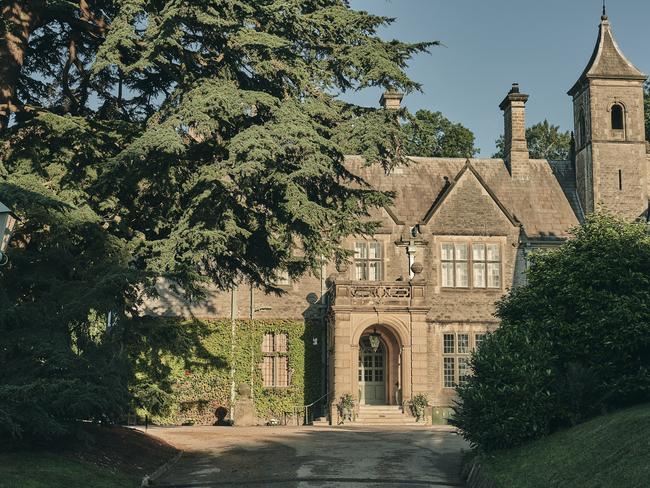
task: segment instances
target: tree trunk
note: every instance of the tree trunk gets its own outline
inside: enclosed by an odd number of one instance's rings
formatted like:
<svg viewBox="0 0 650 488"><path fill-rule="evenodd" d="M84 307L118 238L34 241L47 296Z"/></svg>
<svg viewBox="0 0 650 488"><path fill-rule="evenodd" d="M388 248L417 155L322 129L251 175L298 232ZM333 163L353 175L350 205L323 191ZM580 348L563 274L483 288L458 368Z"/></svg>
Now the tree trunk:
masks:
<svg viewBox="0 0 650 488"><path fill-rule="evenodd" d="M31 0L4 0L2 8L2 23L4 28L0 35L0 134L7 128L11 113L16 110L15 99L15 90L24 61L30 35L37 21L37 9Z"/></svg>

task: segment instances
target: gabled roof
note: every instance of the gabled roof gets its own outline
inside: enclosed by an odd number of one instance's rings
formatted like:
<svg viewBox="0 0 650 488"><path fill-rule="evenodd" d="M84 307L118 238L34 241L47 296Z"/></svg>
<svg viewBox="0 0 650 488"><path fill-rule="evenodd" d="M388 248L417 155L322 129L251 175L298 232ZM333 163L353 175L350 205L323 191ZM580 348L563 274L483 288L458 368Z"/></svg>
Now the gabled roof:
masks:
<svg viewBox="0 0 650 488"><path fill-rule="evenodd" d="M501 202L473 166L469 158L466 163L458 174L446 188L441 195L435 202L422 220L422 223L428 224L431 219L447 198L452 192L456 185L468 172L472 174L492 199L497 206L514 227L520 225L520 224L517 220Z"/></svg>
<svg viewBox="0 0 650 488"><path fill-rule="evenodd" d="M585 69L578 80L568 92L571 97L578 92L586 80L595 78L608 79L621 79L645 81L648 77L632 64L624 55L618 45L613 35L611 25L606 15L603 15L599 30L598 37L594 51Z"/></svg>
<svg viewBox="0 0 650 488"><path fill-rule="evenodd" d="M578 201L572 165L568 162L560 164L545 160L530 160L528 164L529 177L525 179L513 179L502 159L471 159L469 165L466 159L411 157L409 165L398 167L387 176L380 165L367 165L361 156L346 156L345 165L353 173L359 176L376 189L395 193L393 204L385 210L396 225L407 225L424 224L440 207L451 188L463 175L473 174L511 222L521 223L527 236L533 238L564 238L569 236L569 229L579 224L579 215L573 203Z"/></svg>

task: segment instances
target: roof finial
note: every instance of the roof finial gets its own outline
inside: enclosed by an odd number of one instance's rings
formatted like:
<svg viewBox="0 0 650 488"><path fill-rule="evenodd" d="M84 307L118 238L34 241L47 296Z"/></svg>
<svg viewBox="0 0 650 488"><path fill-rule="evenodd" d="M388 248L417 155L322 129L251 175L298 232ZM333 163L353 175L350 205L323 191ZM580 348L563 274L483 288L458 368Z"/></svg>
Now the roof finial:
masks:
<svg viewBox="0 0 650 488"><path fill-rule="evenodd" d="M601 20L608 20L608 17L606 11L606 0L603 0L603 6Z"/></svg>

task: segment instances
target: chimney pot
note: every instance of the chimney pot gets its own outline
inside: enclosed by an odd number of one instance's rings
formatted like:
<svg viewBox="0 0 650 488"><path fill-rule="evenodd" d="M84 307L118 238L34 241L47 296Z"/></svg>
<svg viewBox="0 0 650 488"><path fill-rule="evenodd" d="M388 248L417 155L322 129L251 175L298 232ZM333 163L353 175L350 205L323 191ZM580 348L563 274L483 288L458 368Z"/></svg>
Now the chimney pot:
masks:
<svg viewBox="0 0 650 488"><path fill-rule="evenodd" d="M386 90L382 95L379 102L382 108L392 110L399 110L401 107L401 102L403 98L404 94L391 90Z"/></svg>
<svg viewBox="0 0 650 488"><path fill-rule="evenodd" d="M525 105L529 97L525 94L521 93L518 83L513 83L512 87L500 105L500 109L504 112L504 156L505 162L513 178L525 178L528 173L529 159L529 152L526 138L525 115Z"/></svg>

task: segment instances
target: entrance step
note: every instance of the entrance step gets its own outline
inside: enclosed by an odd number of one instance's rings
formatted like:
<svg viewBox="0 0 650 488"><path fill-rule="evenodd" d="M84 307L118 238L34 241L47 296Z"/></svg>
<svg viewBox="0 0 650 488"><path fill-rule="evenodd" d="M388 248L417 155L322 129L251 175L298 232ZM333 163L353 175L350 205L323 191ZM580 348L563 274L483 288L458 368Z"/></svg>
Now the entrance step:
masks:
<svg viewBox="0 0 650 488"><path fill-rule="evenodd" d="M417 423L411 415L403 411L402 406L380 405L361 405L359 408L359 413L353 425L381 426L386 425L417 425L424 426L424 422Z"/></svg>
<svg viewBox="0 0 650 488"><path fill-rule="evenodd" d="M408 413L404 412L401 406L381 405L360 405L359 410L354 422L350 423L346 422L344 426L372 426L376 427L389 426L407 426L430 427L432 424L425 422L416 422L416 419ZM312 425L318 427L325 427L330 425L327 417L321 417L314 419Z"/></svg>

